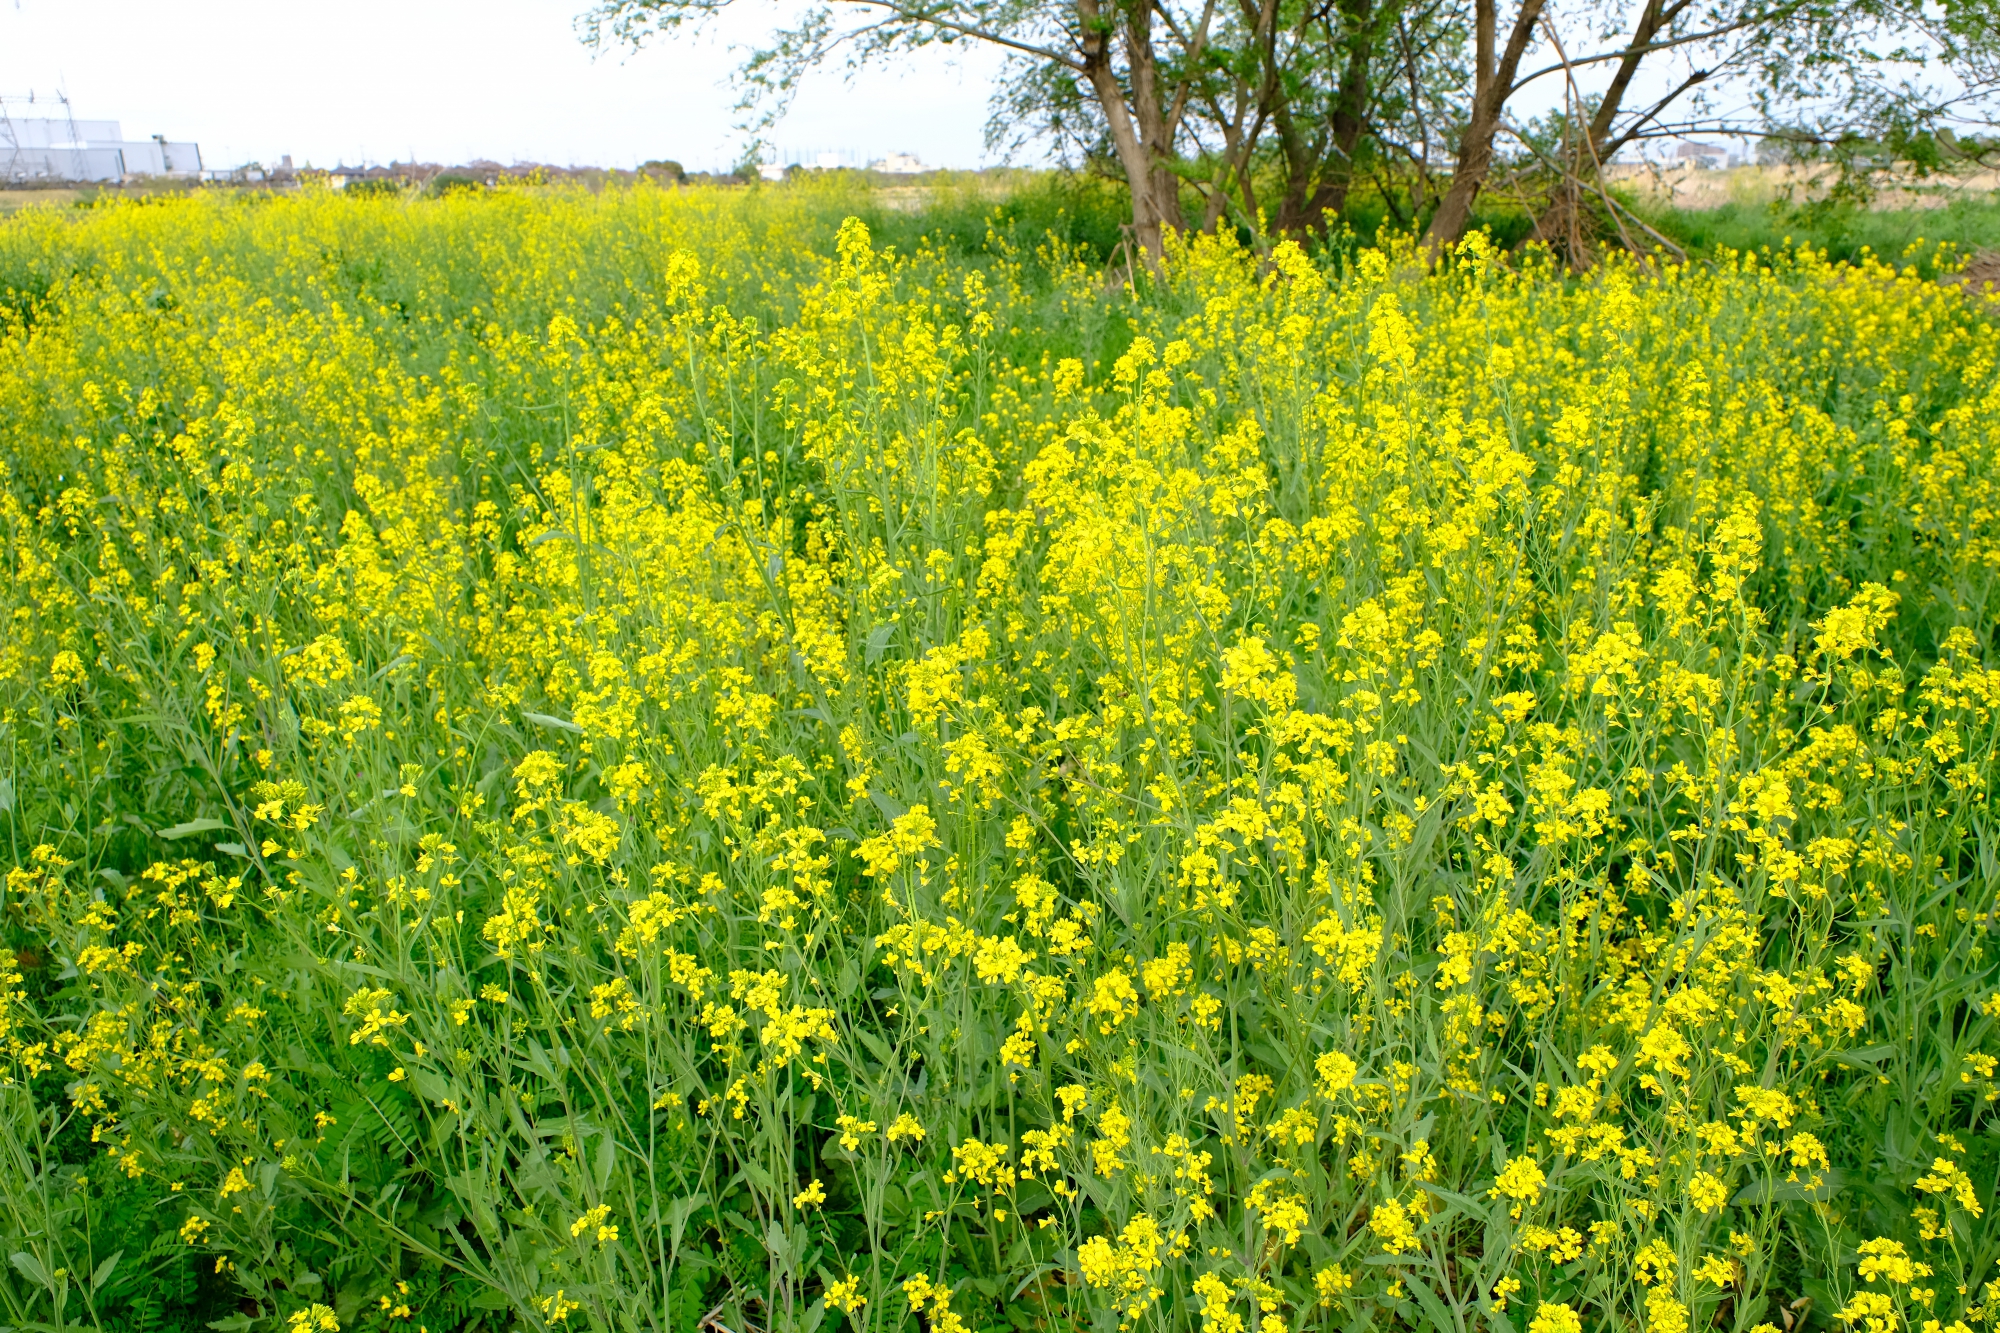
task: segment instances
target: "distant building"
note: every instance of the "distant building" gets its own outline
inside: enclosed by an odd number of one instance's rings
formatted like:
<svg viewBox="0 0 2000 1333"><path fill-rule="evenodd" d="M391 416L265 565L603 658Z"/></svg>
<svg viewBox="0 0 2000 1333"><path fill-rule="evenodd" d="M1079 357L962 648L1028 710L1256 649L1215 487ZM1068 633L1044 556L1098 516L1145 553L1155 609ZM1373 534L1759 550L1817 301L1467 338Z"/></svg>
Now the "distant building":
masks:
<svg viewBox="0 0 2000 1333"><path fill-rule="evenodd" d="M899 152L890 154L882 159L870 164L870 170L888 174L919 174L929 169L913 154Z"/></svg>
<svg viewBox="0 0 2000 1333"><path fill-rule="evenodd" d="M145 140L124 140L118 122L45 117L16 116L4 103L0 103L0 181L103 182L138 176L198 178L202 170L199 146L193 142L171 141L157 135Z"/></svg>
<svg viewBox="0 0 2000 1333"><path fill-rule="evenodd" d="M1714 145L1698 143L1684 143L1677 146L1675 158L1685 161L1691 161L1697 169L1706 169L1718 167L1724 164L1729 155L1725 149Z"/></svg>

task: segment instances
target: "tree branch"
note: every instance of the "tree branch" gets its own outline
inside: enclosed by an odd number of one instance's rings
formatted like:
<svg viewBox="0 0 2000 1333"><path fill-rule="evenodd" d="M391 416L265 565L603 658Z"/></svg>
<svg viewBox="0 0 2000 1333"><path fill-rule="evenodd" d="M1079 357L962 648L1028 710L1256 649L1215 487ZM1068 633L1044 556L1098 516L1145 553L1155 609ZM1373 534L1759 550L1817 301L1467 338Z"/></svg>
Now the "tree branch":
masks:
<svg viewBox="0 0 2000 1333"><path fill-rule="evenodd" d="M1201 59L1206 47L1217 0L1205 0L1205 6L1193 40L1181 37L1186 51L1186 68L1165 119L1165 142L1172 143L1186 109L1193 83L1199 75ZM1162 14L1177 37L1181 36L1170 12L1164 6L1156 5L1156 11Z"/></svg>
<svg viewBox="0 0 2000 1333"><path fill-rule="evenodd" d="M1080 74L1088 72L1085 63L1076 58L1049 48L1014 39L992 31L956 21L924 10L909 10L881 0L828 0L832 3L859 5L865 8L888 8L895 19L914 24L924 24L944 29L978 40L1058 63ZM871 29L880 29L893 19L867 25Z"/></svg>
<svg viewBox="0 0 2000 1333"><path fill-rule="evenodd" d="M1509 90L1509 96L1539 79L1569 69L1667 50L1712 39L1787 17L1803 6L1794 4L1759 14L1728 25L1639 47L1623 47L1568 61L1567 65L1560 61L1537 70L1518 79Z"/></svg>
<svg viewBox="0 0 2000 1333"><path fill-rule="evenodd" d="M1708 80L1712 75L1712 71L1698 70L1692 73L1677 87L1658 100L1652 107L1635 119L1631 126L1614 140L1608 141L1601 155L1610 158L1640 136L1640 131L1671 103L1690 89Z"/></svg>

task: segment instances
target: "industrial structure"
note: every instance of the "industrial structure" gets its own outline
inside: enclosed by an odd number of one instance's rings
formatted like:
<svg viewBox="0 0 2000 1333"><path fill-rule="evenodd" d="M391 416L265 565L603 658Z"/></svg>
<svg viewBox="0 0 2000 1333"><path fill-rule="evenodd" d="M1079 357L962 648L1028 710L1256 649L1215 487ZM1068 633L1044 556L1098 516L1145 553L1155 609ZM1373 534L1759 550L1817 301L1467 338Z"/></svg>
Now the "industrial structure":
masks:
<svg viewBox="0 0 2000 1333"><path fill-rule="evenodd" d="M171 140L158 135L142 140L123 139L118 121L77 119L64 96L53 100L0 96L0 184L104 182L144 176L198 178L202 169L198 144Z"/></svg>

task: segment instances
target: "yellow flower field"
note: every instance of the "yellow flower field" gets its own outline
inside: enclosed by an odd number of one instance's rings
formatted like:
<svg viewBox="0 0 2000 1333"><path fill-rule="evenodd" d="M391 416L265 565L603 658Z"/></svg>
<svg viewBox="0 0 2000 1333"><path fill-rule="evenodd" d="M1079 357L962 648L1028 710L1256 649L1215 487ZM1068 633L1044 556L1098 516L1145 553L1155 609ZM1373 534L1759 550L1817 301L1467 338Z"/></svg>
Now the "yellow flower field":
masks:
<svg viewBox="0 0 2000 1333"><path fill-rule="evenodd" d="M1472 240L1436 275L1394 245L1338 261L1196 238L1132 292L1065 247L872 240L866 196L806 189L281 199L25 212L0 225L0 826L7 836L0 1018L0 1321L18 1328L285 1330L1322 1330L1962 1333L1999 1324L2000 821L2000 333L1989 309L1887 262L1835 268L1808 251L1565 277Z"/></svg>

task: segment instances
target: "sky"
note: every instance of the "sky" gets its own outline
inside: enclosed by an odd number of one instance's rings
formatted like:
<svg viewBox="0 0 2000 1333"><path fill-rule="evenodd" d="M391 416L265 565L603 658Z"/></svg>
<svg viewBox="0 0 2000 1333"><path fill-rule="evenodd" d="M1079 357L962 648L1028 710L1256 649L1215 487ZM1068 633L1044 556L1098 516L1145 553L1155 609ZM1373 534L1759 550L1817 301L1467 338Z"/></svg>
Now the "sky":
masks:
<svg viewBox="0 0 2000 1333"><path fill-rule="evenodd" d="M344 0L334 5L249 0L0 0L0 95L8 99L65 92L78 119L117 120L126 139L195 140L210 168L275 162L289 153L297 166L491 159L629 168L649 159L674 159L690 170L725 170L740 160L745 137L736 127L728 75L738 61L730 45L755 40L779 7L751 0L715 34L659 40L637 54L609 49L595 55L580 43L573 21L591 0ZM862 165L892 152L912 152L928 165L970 169L985 164L983 132L996 58L977 51L947 60L941 51L912 61L906 73L869 72L851 85L838 72L816 75L769 137L781 162L838 153L844 165Z"/></svg>

